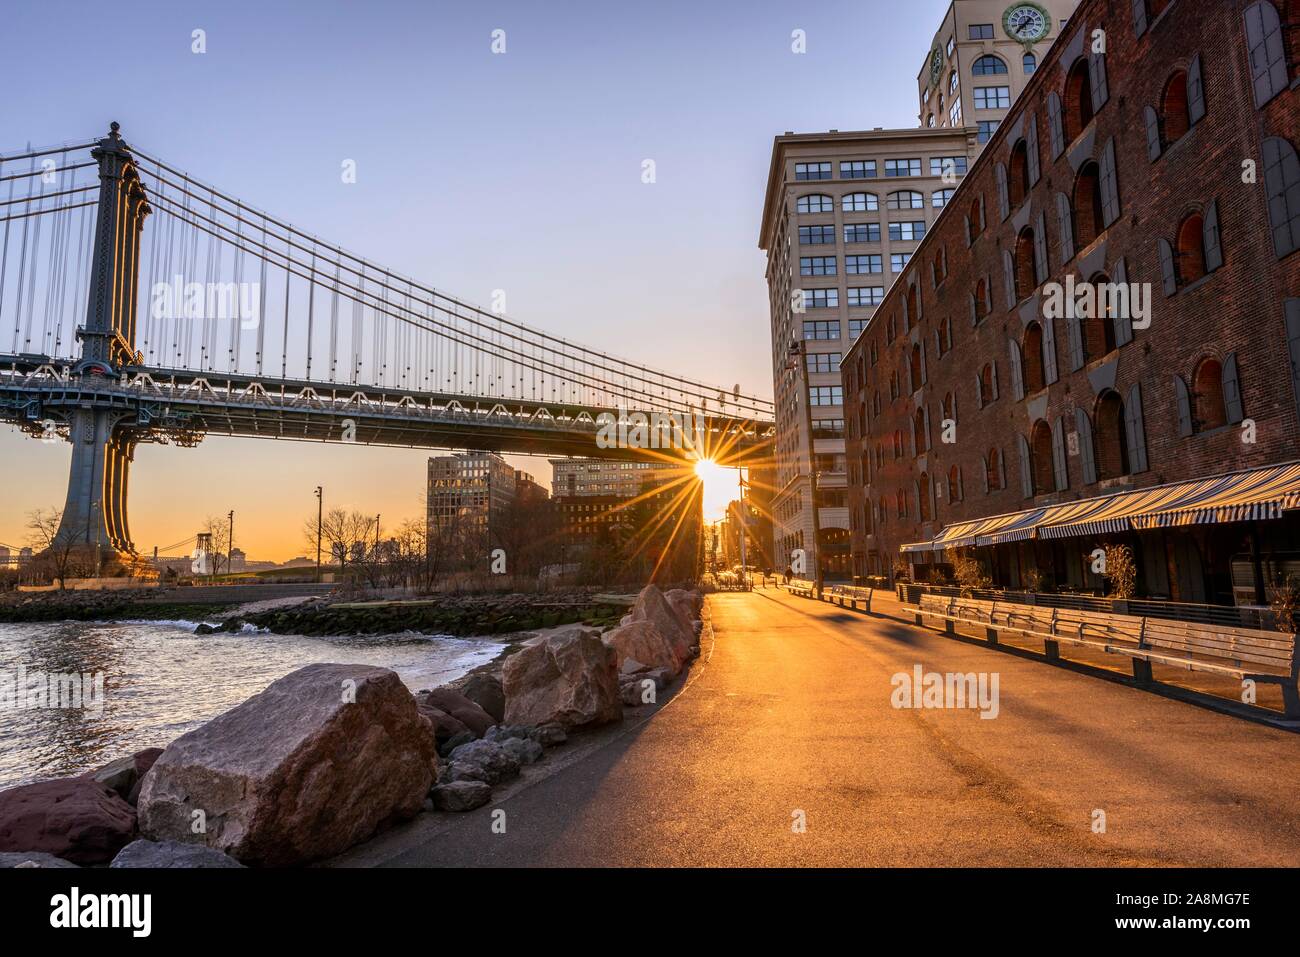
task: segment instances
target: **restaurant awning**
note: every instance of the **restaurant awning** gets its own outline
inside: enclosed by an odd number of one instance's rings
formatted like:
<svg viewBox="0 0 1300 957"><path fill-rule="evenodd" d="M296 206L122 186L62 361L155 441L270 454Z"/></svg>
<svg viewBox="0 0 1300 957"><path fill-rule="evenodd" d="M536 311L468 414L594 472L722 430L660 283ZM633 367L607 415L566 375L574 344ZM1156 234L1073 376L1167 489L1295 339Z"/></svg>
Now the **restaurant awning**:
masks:
<svg viewBox="0 0 1300 957"><path fill-rule="evenodd" d="M1288 463L1211 477L1122 492L948 525L933 540L902 545L902 552L918 552L976 545L990 545L1035 538L1053 539L1196 524L1275 519L1285 510L1300 508L1300 463Z"/></svg>

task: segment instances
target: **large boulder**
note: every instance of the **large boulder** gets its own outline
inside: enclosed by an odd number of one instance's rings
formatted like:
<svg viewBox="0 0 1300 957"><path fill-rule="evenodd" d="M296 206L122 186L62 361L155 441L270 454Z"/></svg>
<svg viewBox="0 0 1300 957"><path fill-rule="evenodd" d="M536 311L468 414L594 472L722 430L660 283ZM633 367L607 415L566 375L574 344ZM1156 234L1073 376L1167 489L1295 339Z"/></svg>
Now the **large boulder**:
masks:
<svg viewBox="0 0 1300 957"><path fill-rule="evenodd" d="M672 606L686 617L688 622L700 619L703 606L703 594L697 590L677 589L672 589L665 593L665 597Z"/></svg>
<svg viewBox="0 0 1300 957"><path fill-rule="evenodd" d="M494 722L498 723L504 720L505 700L501 679L491 674L479 673L467 678L460 687L460 693L491 716Z"/></svg>
<svg viewBox="0 0 1300 957"><path fill-rule="evenodd" d="M288 866L332 856L368 838L389 823L418 814L434 780L437 761L433 734L396 672L364 665L314 664L284 676L253 697L171 743L146 776L139 800L140 830L149 838L206 844L251 865ZM194 825L201 820L206 827L194 834Z"/></svg>
<svg viewBox="0 0 1300 957"><path fill-rule="evenodd" d="M615 650L620 671L627 673L655 668L666 668L674 675L679 673L687 659L680 646L664 635L653 622L645 620L631 622L605 633L602 640L608 646ZM639 667L630 669L625 666L634 661Z"/></svg>
<svg viewBox="0 0 1300 957"><path fill-rule="evenodd" d="M695 644L695 636L693 626L687 617L672 606L657 586L651 584L644 587L638 596L631 613L633 621L647 621L653 624L662 635L672 643L683 660L688 660L691 656L691 646Z"/></svg>
<svg viewBox="0 0 1300 957"><path fill-rule="evenodd" d="M111 862L110 869L133 868L191 869L196 868L243 868L237 860L215 849L202 845L168 840L159 842L139 839L126 846Z"/></svg>
<svg viewBox="0 0 1300 957"><path fill-rule="evenodd" d="M449 688L440 688L430 691L426 691L417 695L417 703L438 709L454 718L477 737L481 737L497 721L480 706L456 690Z"/></svg>
<svg viewBox="0 0 1300 957"><path fill-rule="evenodd" d="M490 784L495 784L518 775L521 761L514 751L506 749L501 742L478 740L460 746L451 753L450 762L458 777L469 777L485 781ZM465 766L481 768L483 772L481 775L471 771L464 770Z"/></svg>
<svg viewBox="0 0 1300 957"><path fill-rule="evenodd" d="M29 868L77 869L79 865L73 863L45 852L33 852L0 852L0 869Z"/></svg>
<svg viewBox="0 0 1300 957"><path fill-rule="evenodd" d="M440 750L449 740L463 735L467 740L475 737L464 724L454 717L439 709L423 701L417 696L416 700L418 713L429 721L433 729L436 744Z"/></svg>
<svg viewBox="0 0 1300 957"><path fill-rule="evenodd" d="M473 810L487 803L491 797L491 786L481 781L461 779L436 786L431 794L435 807L439 810L454 812L464 812Z"/></svg>
<svg viewBox="0 0 1300 957"><path fill-rule="evenodd" d="M79 865L106 864L136 836L136 812L112 787L88 777L77 777L40 782L0 792L0 852L44 852Z"/></svg>
<svg viewBox="0 0 1300 957"><path fill-rule="evenodd" d="M598 632L578 627L558 632L535 644L527 646L505 660L503 671L503 683L506 699L505 723L531 725L558 724L566 730L620 720L622 716L616 652L603 643Z"/></svg>
<svg viewBox="0 0 1300 957"><path fill-rule="evenodd" d="M148 748L131 755L126 756L103 766L85 776L107 785L134 806L137 802L140 789L144 776L163 752L162 748Z"/></svg>

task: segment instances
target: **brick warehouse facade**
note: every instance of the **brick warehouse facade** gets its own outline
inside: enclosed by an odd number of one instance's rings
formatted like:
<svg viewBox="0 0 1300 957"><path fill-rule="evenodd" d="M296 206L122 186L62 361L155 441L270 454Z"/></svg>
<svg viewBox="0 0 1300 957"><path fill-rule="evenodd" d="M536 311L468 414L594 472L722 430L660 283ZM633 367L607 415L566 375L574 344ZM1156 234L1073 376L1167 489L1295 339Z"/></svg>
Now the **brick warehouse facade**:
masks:
<svg viewBox="0 0 1300 957"><path fill-rule="evenodd" d="M1300 165L1296 159L1300 3L1219 0L1083 0L1027 86L843 361L852 559L856 576L894 574L902 544L931 539L949 523L1300 458L1297 367L1300 325ZM1149 592L1202 601L1222 593L1184 572L1194 561L1223 570L1215 551L1240 549L1241 527L1214 527L1146 543L1143 571ZM1078 319L1044 317L1050 285L1072 281L1150 284L1149 327L1136 315ZM1032 541L986 555L1001 583L1019 585L1027 565L1055 562L1058 581L1089 586L1077 540L1054 556L1034 555ZM1292 523L1265 531L1276 547L1298 538ZM907 571L924 579L944 553L929 553ZM1096 30L1104 31L1104 52L1092 52ZM1256 182L1245 182L1247 160L1255 164Z"/></svg>

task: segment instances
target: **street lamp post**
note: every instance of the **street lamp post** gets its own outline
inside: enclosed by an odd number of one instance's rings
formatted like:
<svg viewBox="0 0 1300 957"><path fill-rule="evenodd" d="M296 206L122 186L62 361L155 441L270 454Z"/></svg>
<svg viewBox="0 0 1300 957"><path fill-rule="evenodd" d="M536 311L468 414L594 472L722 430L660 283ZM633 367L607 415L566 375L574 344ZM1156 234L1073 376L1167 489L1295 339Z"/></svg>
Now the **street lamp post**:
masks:
<svg viewBox="0 0 1300 957"><path fill-rule="evenodd" d="M321 557L322 531L323 525L323 487L318 485L315 490L315 494L318 499L318 518L317 533L316 580L318 584L322 580Z"/></svg>

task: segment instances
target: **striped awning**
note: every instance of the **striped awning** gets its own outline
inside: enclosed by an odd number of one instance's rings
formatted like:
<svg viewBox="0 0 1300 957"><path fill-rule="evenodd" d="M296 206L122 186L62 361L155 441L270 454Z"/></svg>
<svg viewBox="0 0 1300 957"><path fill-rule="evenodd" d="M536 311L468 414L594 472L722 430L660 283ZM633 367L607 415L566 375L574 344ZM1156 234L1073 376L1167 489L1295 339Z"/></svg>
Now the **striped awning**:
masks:
<svg viewBox="0 0 1300 957"><path fill-rule="evenodd" d="M1300 463L1291 463L1118 493L948 525L931 541L904 545L902 551L923 551L974 545L990 545L1036 538L1055 539L1198 524L1277 519L1287 510L1300 508Z"/></svg>

